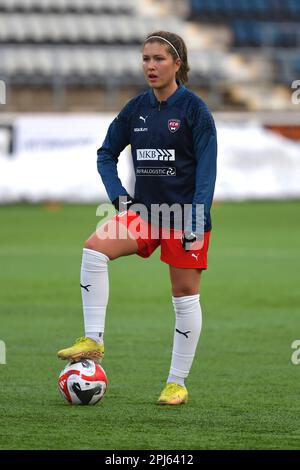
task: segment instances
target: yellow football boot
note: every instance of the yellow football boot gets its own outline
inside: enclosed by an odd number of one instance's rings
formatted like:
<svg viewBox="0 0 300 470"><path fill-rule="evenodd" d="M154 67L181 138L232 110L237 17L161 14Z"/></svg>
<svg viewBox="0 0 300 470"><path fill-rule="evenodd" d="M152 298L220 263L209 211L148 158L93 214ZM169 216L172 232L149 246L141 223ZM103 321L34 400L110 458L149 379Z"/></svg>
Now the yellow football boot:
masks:
<svg viewBox="0 0 300 470"><path fill-rule="evenodd" d="M188 397L188 393L187 388L176 383L171 382L166 385L161 394L158 400L157 404L162 405L176 405L185 404L187 401Z"/></svg>
<svg viewBox="0 0 300 470"><path fill-rule="evenodd" d="M68 348L60 350L57 354L60 359L72 361L76 362L82 359L89 359L100 362L104 355L104 345L95 341L90 338L86 337L81 337L75 341L74 345Z"/></svg>

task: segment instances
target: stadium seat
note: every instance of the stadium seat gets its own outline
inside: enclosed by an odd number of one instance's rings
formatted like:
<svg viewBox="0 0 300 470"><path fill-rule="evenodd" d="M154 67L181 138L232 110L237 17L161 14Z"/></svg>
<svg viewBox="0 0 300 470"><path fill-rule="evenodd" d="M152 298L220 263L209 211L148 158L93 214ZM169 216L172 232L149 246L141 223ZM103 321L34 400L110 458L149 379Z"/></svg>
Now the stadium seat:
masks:
<svg viewBox="0 0 300 470"><path fill-rule="evenodd" d="M44 15L37 13L32 13L24 15L20 13L9 14L0 15L0 39L2 43L62 43L72 43L76 44L81 43L122 43L126 44L131 43L140 43L148 33L149 31L163 28L165 24L162 20L155 18L143 18L139 16L117 15L67 14L50 14ZM181 26L180 22L172 19L169 23L169 27L176 31L180 32Z"/></svg>
<svg viewBox="0 0 300 470"><path fill-rule="evenodd" d="M91 12L95 13L98 12L131 14L136 9L134 0L52 0L0 0L0 11L9 12L40 12L44 13L51 12L57 12L61 13L73 11L78 13L83 12Z"/></svg>

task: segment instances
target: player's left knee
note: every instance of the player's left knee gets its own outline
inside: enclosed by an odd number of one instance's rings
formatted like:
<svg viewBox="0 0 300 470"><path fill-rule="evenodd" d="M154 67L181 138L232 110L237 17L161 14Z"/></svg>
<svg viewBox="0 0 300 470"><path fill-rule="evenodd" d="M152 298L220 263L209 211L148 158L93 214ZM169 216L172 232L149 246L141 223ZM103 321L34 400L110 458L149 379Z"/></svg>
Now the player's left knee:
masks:
<svg viewBox="0 0 300 470"><path fill-rule="evenodd" d="M198 289L192 288L190 287L192 286L180 286L176 287L173 287L172 289L172 293L174 297L179 297L195 295L199 293Z"/></svg>

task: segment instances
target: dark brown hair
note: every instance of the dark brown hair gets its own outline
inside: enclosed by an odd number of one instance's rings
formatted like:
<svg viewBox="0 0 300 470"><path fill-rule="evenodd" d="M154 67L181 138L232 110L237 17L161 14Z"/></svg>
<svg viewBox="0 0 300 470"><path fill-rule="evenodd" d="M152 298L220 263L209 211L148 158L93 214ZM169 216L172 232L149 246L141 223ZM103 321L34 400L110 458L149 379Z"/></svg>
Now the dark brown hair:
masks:
<svg viewBox="0 0 300 470"><path fill-rule="evenodd" d="M183 39L179 36L177 34L166 31L157 31L148 35L144 43L145 44L149 42L158 42L166 46L168 51L172 56L175 61L178 57L178 55L181 60L181 64L180 68L176 74L176 79L183 84L188 82L188 73L190 69L188 64L187 53L187 48L185 43ZM151 38L151 36L158 36L164 39L156 38ZM171 43L175 48L168 44L169 43L163 40L165 39ZM177 56L176 51L179 52Z"/></svg>

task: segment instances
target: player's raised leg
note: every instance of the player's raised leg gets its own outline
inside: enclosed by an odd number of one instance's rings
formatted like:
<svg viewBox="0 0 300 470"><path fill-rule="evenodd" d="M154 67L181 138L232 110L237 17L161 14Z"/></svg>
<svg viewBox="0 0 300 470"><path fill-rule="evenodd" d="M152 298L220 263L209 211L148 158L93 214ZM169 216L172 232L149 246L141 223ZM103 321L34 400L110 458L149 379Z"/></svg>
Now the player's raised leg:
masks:
<svg viewBox="0 0 300 470"><path fill-rule="evenodd" d="M81 269L81 275L80 282L82 297L85 335L77 340L71 347L62 350L58 352L58 357L62 359L77 361L83 358L97 360L101 360L104 356L104 345L103 340L105 325L106 308L108 303L109 291L108 262L122 256L134 254L138 251L138 246L136 240L132 238L128 232L126 227L114 219L112 219L103 226L98 229L84 244Z"/></svg>
<svg viewBox="0 0 300 470"><path fill-rule="evenodd" d="M185 380L189 373L195 355L196 349L200 335L202 323L202 314L199 299L199 289L201 270L195 269L177 268L170 266L170 277L172 285L172 301L175 313L175 324L171 365L167 384L163 390L158 400L158 404L163 405L177 405L186 403L188 398L188 392L185 386Z"/></svg>

